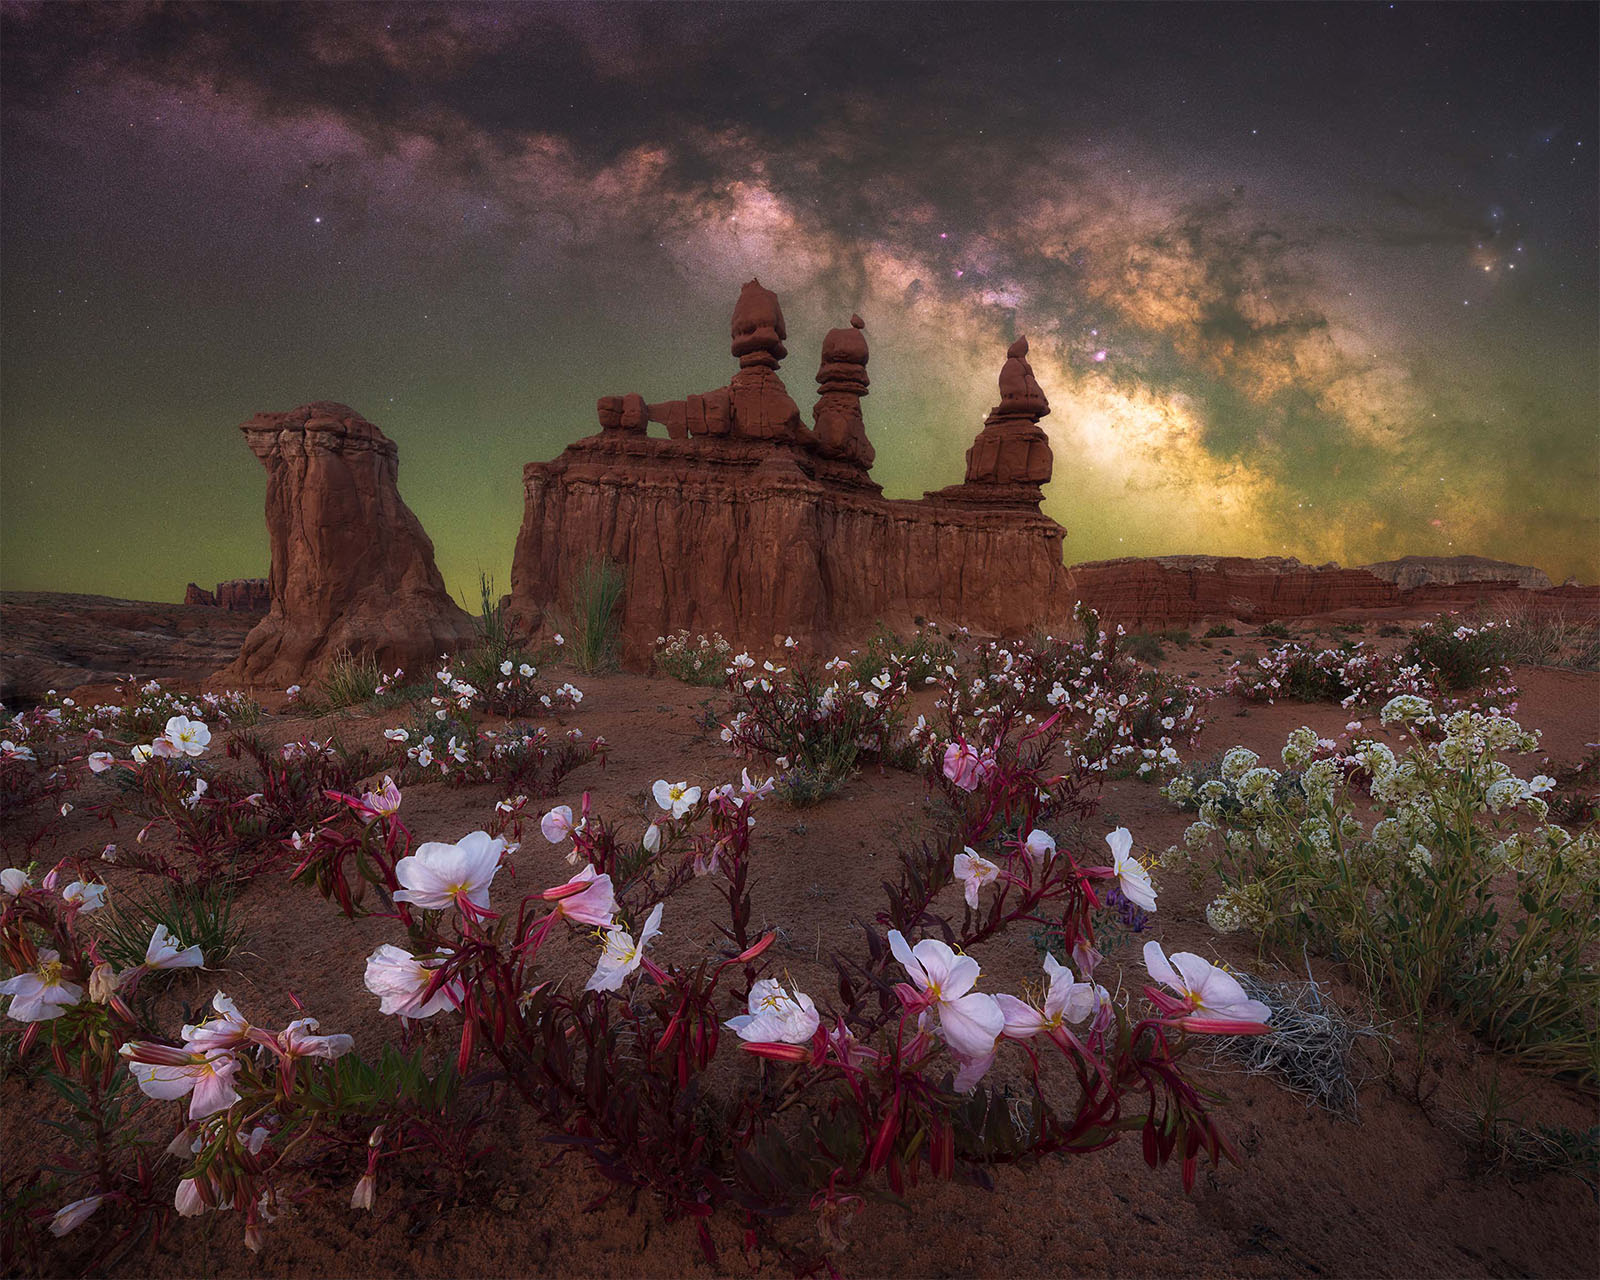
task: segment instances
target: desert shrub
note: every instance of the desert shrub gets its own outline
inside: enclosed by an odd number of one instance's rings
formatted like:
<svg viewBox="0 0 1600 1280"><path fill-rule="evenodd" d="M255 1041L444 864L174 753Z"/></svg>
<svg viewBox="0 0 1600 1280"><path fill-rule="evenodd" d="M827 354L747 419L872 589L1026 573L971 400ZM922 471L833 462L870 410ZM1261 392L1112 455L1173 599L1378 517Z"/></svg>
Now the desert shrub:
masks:
<svg viewBox="0 0 1600 1280"><path fill-rule="evenodd" d="M1110 776L1150 778L1168 773L1179 765L1178 743L1192 743L1204 723L1203 712L1209 693L1144 666L1118 647L1123 635L1119 627L1113 634L1097 633L1090 645L1045 637L1039 642L980 645L961 674L942 678L944 737L973 736L972 721L1001 713L1059 717L1069 733L1073 758L1085 768Z"/></svg>
<svg viewBox="0 0 1600 1280"><path fill-rule="evenodd" d="M800 1271L820 1262L770 1233L772 1221L809 1205L834 1240L846 1210L866 1196L900 1195L920 1177L976 1176L996 1161L1026 1165L1052 1154L1088 1153L1139 1127L1147 1161L1183 1160L1187 1184L1201 1154L1217 1160L1229 1150L1181 1066L1190 1033L1257 1030L1253 1005L1207 1019L1191 1003L1146 987L1156 1013L1138 1018L1091 975L1101 908L1086 887L1092 871L1033 827L1077 806L1075 785L1044 770L1063 742L1059 728L1010 718L980 753L954 744L956 761L929 765L948 819L934 836L904 849L885 909L849 952L834 957L838 995L818 1003L788 980L767 975L773 933L751 931L752 810L772 784L656 783L657 816L638 843L622 839L601 814L560 805L543 816L539 831L583 869L568 882L494 903L490 889L517 806L502 806L492 830L470 834L448 853L417 851L395 814L351 799L349 814L319 828L297 873L349 914L390 917L397 942L368 959L368 986L387 993L385 1011L460 1025L460 1074L501 1080L548 1140L586 1156L618 1187L653 1193L667 1218L729 1215ZM1051 988L1038 1039L1021 1051L1005 1048L1001 998L965 990L977 965L959 957L1016 925L1050 921L1085 979L1046 966ZM728 909L711 953L681 966L656 963L649 945L671 922L674 895L697 878L709 878ZM983 1079L995 1054L1044 1052L1067 1070L1026 1073L1023 1125ZM585 987L543 979L550 950L592 946L597 927L603 942ZM763 1069L713 1067L727 1028ZM979 873L958 919L944 913L939 895ZM720 1266L710 1229L697 1232L710 1265ZM439 858L453 879L436 885L429 867ZM922 935L914 950L903 929Z"/></svg>
<svg viewBox="0 0 1600 1280"><path fill-rule="evenodd" d="M0 740L0 817L10 822L43 803L55 804L75 784L69 753L54 726L36 710L13 717L5 730L9 736Z"/></svg>
<svg viewBox="0 0 1600 1280"><path fill-rule="evenodd" d="M945 669L957 661L956 649L932 624L919 626L907 642L880 624L861 651L852 655L851 675L864 686L886 671L901 672L910 687L915 688L934 682Z"/></svg>
<svg viewBox="0 0 1600 1280"><path fill-rule="evenodd" d="M1203 638L1207 639L1232 637L1236 634L1233 627L1225 624L1215 624L1206 631Z"/></svg>
<svg viewBox="0 0 1600 1280"><path fill-rule="evenodd" d="M44 1083L59 1098L61 1119L50 1121L65 1150L44 1155L57 1177L42 1184L59 1207L47 1225L61 1236L93 1221L88 1272L104 1272L141 1240L162 1231L174 1218L231 1209L243 1223L246 1247L260 1249L264 1227L317 1179L317 1172L355 1157L366 1167L350 1198L352 1207L372 1207L378 1169L413 1156L424 1170L460 1170L483 1153L470 1139L478 1118L458 1107L454 1072L427 1074L420 1060L387 1050L372 1066L353 1060L351 1035L319 1035L316 1018L298 1018L280 1030L252 1024L224 993L216 993L207 1016L181 1029L182 1044L168 1044L141 989L166 972L217 964L218 957L158 926L146 942L111 935L127 951L128 967L112 964L81 919L95 907L30 885L6 896L0 910L0 958L7 973L8 1019L27 1028L18 1040L20 1056L42 1050ZM202 931L219 919L211 907L173 897L184 905L153 910ZM7 1236L18 1232L8 1200Z"/></svg>
<svg viewBox="0 0 1600 1280"><path fill-rule="evenodd" d="M1179 801L1198 801L1198 820L1167 859L1219 877L1224 890L1206 913L1217 930L1249 929L1270 944L1314 946L1352 965L1375 1004L1411 1019L1420 1041L1430 1035L1429 1019L1442 1010L1455 1014L1497 1046L1514 1050L1535 1064L1600 1080L1600 979L1592 960L1600 941L1600 841L1592 828L1574 835L1552 824L1522 829L1520 814L1544 824L1551 778L1520 779L1497 757L1507 751L1532 751L1538 740L1507 717L1462 710L1440 719L1424 699L1402 696L1383 708L1383 724L1404 726L1409 742L1398 756L1381 742L1360 742L1348 757L1320 756L1314 732L1298 729L1283 750L1283 764L1299 774L1293 786L1242 746L1226 753L1219 778L1197 787L1183 779L1168 790ZM1369 826L1351 789L1367 778L1378 818Z"/></svg>
<svg viewBox="0 0 1600 1280"><path fill-rule="evenodd" d="M728 669L733 657L733 648L720 634L691 636L687 630L681 630L669 636L658 637L654 657L658 669L668 676L691 685L705 687L722 687L726 682Z"/></svg>
<svg viewBox="0 0 1600 1280"><path fill-rule="evenodd" d="M1136 659L1153 665L1158 663L1166 656L1162 636L1141 630L1132 633L1126 636L1122 646L1126 652Z"/></svg>
<svg viewBox="0 0 1600 1280"><path fill-rule="evenodd" d="M1290 639L1290 633L1287 625L1279 621L1270 621L1260 625L1257 630L1257 635L1261 637L1283 640Z"/></svg>
<svg viewBox="0 0 1600 1280"><path fill-rule="evenodd" d="M1497 603L1493 618L1484 620L1498 622L1499 637L1504 647L1501 660L1510 664L1567 666L1592 671L1600 667L1600 626L1587 621L1569 621L1562 612L1535 609L1518 597Z"/></svg>
<svg viewBox="0 0 1600 1280"><path fill-rule="evenodd" d="M908 691L903 667L891 665L865 683L852 676L850 663L840 658L831 659L818 671L805 664L792 669L766 661L759 667L748 654L734 656L727 684L733 699L732 714L721 730L721 737L737 755L771 759L779 770L781 787L791 771L798 773L794 794L815 799L835 791L859 760L910 763L899 750L900 704Z"/></svg>
<svg viewBox="0 0 1600 1280"><path fill-rule="evenodd" d="M1273 1009L1269 1032L1254 1036L1220 1037L1213 1042L1216 1057L1250 1074L1265 1074L1329 1112L1353 1120L1357 1118L1359 1089L1364 1069L1357 1052L1362 1038L1378 1039L1382 1035L1376 1027L1354 1020L1325 995L1314 980L1268 983L1243 972L1235 975L1247 995Z"/></svg>
<svg viewBox="0 0 1600 1280"><path fill-rule="evenodd" d="M1374 705L1400 695L1414 695L1454 706L1462 704L1446 697L1451 689L1470 688L1474 692L1465 705L1513 711L1518 690L1507 667L1485 668L1476 681L1460 687L1449 682L1456 677L1431 665L1437 649L1418 656L1409 649L1386 656L1367 649L1362 642L1344 641L1338 648L1316 650L1294 642L1272 650L1248 666L1234 662L1224 683L1224 691L1250 701L1274 702L1282 696L1307 701L1335 701L1346 707Z"/></svg>
<svg viewBox="0 0 1600 1280"><path fill-rule="evenodd" d="M54 713L54 722L62 731L74 731L120 743L147 741L161 734L169 721L178 716L204 721L220 727L247 727L256 723L262 714L261 706L242 692L230 691L219 693L208 692L192 696L168 690L155 680L142 681L131 676L117 680L124 693L119 703L85 705L69 697L59 699L52 690L40 706L46 713Z"/></svg>
<svg viewBox="0 0 1600 1280"><path fill-rule="evenodd" d="M336 740L301 739L275 746L249 733L233 734L226 747L227 758L247 764L245 769L220 768L207 759L211 736L202 723L183 722L187 745L161 756L142 746L130 760L108 763L107 771L117 789L112 799L86 807L114 824L124 816L139 823L138 837L113 853L115 860L137 871L204 888L214 881L240 882L265 872L283 858L294 833L312 828L338 807L330 794L349 790L357 780L391 765L400 755L398 749L347 748Z"/></svg>
<svg viewBox="0 0 1600 1280"><path fill-rule="evenodd" d="M590 557L572 579L570 610L563 623L570 659L581 673L590 674L613 669L617 664L620 648L620 607L625 587L625 576L621 568L609 558L597 555Z"/></svg>
<svg viewBox="0 0 1600 1280"><path fill-rule="evenodd" d="M1479 626L1453 625L1450 620L1441 618L1413 630L1408 643L1402 651L1403 661L1435 672L1440 689L1445 693L1481 687L1492 682L1509 657L1510 645L1505 629L1494 622Z"/></svg>

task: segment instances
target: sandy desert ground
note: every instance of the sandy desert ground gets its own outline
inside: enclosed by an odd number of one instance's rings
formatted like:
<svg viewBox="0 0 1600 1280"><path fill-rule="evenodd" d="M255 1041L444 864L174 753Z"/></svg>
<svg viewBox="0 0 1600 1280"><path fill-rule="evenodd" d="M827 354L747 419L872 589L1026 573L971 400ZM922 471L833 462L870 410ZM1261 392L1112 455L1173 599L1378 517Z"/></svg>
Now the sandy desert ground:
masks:
<svg viewBox="0 0 1600 1280"><path fill-rule="evenodd" d="M1148 1170L1135 1137L1102 1154L995 1172L995 1191L927 1181L908 1192L906 1206L868 1202L851 1224L834 1266L851 1275L1584 1276L1597 1272L1596 1198L1592 1180L1489 1168L1463 1128L1492 1078L1518 1117L1585 1131L1597 1120L1593 1094L1525 1071L1463 1034L1451 1034L1423 1069L1432 1097L1423 1108L1392 1081L1410 1072L1404 1036L1365 1050L1357 1116L1346 1119L1312 1107L1269 1077L1247 1075L1219 1062L1198 1077L1227 1096L1220 1115L1244 1155L1243 1167L1203 1168L1192 1193L1184 1194L1175 1168ZM385 1183L370 1215L347 1208L349 1177L340 1176L271 1226L259 1256L244 1250L236 1221L217 1215L181 1222L117 1262L118 1275L430 1276L711 1274L688 1221L666 1222L649 1196L589 1207L607 1186L576 1154L557 1161L513 1106L501 1106L487 1129L495 1149L459 1188L414 1171ZM836 796L805 810L769 801L754 840L756 923L781 929L774 958L803 987L830 989L821 961L877 910L895 842L929 821L926 782L915 773L866 767ZM264 1022L296 1016L290 991L330 1029L351 1033L364 1053L397 1034L361 983L363 957L394 932L386 920L347 922L308 888L267 873L242 886L237 901L245 944L223 971L179 973L162 999L173 1026L223 988ZM739 771L707 717L726 714L727 693L629 673L583 677L561 668L587 695L563 721L611 744L607 764L580 767L545 804L574 804L587 791L597 811L625 824L649 820L651 784L662 775L713 784ZM1260 955L1247 935L1216 936L1203 919L1208 890L1194 891L1180 874L1158 874L1162 901L1148 935L1273 980L1312 974L1341 1006L1359 1016L1362 1001L1343 968L1318 957ZM1575 762L1600 732L1600 675L1556 668L1518 668L1522 723L1543 731L1543 754L1556 765ZM1238 743L1274 758L1288 732L1302 723L1336 736L1350 716L1336 704L1254 704L1218 695L1191 758L1204 759ZM7 1195L46 1163L54 1105L37 1074L8 1056L2 1090ZM1117 825L1130 828L1143 855L1177 841L1189 819L1146 782L1110 781L1080 833L1086 849ZM403 814L417 840L452 840L487 823L499 794L492 784L456 789L433 783L405 788ZM6 864L98 852L115 834L87 811L108 782L87 779L39 848L27 849L28 822L13 821L2 836ZM255 730L277 744L306 736L375 743L402 713L358 708L308 719L278 695L260 695L269 712ZM663 962L698 956L714 940L715 895L700 881L672 900L658 951ZM1166 647L1163 669L1215 688L1231 662L1257 657L1270 641L1247 634ZM94 1263L90 1229L54 1241L40 1230L8 1262L8 1274L75 1274ZM534 835L510 859L519 888L559 882L568 870L558 851ZM1037 962L1026 938L1008 938L985 955L986 982L1030 977ZM714 1229L727 1273L785 1274L776 1255L745 1257L732 1225ZM1343 633L1383 646L1376 620L1343 619ZM816 1219L802 1211L781 1228L797 1241L813 1237ZM121 867L99 864L114 896L138 878ZM449 1030L429 1027L431 1051L447 1058L456 1046ZM1131 946L1113 959L1137 963Z"/></svg>

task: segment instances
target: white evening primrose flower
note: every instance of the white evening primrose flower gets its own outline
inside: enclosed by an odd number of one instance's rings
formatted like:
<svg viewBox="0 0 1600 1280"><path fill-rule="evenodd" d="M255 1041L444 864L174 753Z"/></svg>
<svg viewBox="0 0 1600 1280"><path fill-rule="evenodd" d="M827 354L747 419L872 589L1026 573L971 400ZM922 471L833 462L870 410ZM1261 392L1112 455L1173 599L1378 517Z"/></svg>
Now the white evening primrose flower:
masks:
<svg viewBox="0 0 1600 1280"><path fill-rule="evenodd" d="M687 782L669 783L663 779L657 781L653 787L653 794L656 802L663 811L670 811L674 819L681 818L701 798L701 789L697 786L690 786Z"/></svg>

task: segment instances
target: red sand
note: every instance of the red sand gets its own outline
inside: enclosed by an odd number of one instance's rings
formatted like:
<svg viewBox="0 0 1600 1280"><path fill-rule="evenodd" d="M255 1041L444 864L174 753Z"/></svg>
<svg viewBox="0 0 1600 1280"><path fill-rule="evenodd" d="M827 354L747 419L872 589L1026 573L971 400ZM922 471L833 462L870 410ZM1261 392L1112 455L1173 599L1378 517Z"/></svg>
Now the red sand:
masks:
<svg viewBox="0 0 1600 1280"><path fill-rule="evenodd" d="M927 1182L909 1193L910 1209L871 1203L852 1222L838 1268L851 1275L1185 1275L1590 1276L1600 1271L1594 1195L1575 1178L1520 1180L1478 1170L1444 1113L1465 1110L1476 1086L1495 1066L1522 1119L1584 1128L1596 1122L1594 1098L1524 1073L1464 1038L1448 1039L1427 1077L1439 1081L1431 1117L1385 1083L1381 1053L1361 1094L1359 1124L1312 1109L1269 1079L1210 1069L1200 1079L1228 1096L1219 1114L1245 1154L1244 1168L1203 1169L1192 1194L1183 1194L1176 1169L1147 1170L1135 1138L1105 1153L995 1174L996 1191ZM442 1202L386 1177L373 1214L347 1209L351 1179L312 1194L268 1230L261 1255L247 1253L234 1215L176 1222L153 1253L135 1252L119 1269L125 1275L444 1276L710 1275L688 1222L665 1223L647 1195L630 1215L624 1198L584 1211L607 1186L575 1155L548 1167L549 1151L511 1107L490 1126L497 1150L458 1200ZM831 990L814 961L832 948L854 947L850 921L877 911L897 832L921 821L924 785L911 774L866 770L829 803L799 812L768 801L755 835L755 921L784 929L775 957L803 987ZM180 975L171 990L171 1025L220 986L262 1022L295 1016L285 992L293 990L328 1031L349 1031L368 1054L399 1030L362 986L362 959L380 941L398 939L389 921L347 922L309 889L262 876L240 892L247 942L227 972ZM737 776L738 765L696 720L704 701L721 710L725 694L622 673L577 680L588 696L569 722L613 744L609 766L580 769L553 803L574 802L586 788L607 818L647 821L649 784L662 773L709 783ZM1559 764L1600 736L1600 676L1545 669L1520 671L1523 723L1543 729L1545 750ZM1219 697L1196 758L1240 742L1274 758L1289 730L1304 722L1332 735L1350 717L1332 705L1247 706ZM1295 976L1235 937L1216 937L1201 917L1207 896L1168 872L1152 933L1169 948L1193 948L1270 978ZM1109 784L1087 839L1127 824L1140 851L1157 852L1178 837L1188 819L1144 783ZM417 840L452 839L486 823L498 792L488 785L457 791L436 785L407 788L402 814ZM48 1094L10 1073L2 1088L7 1181L50 1145ZM668 903L659 951L669 961L701 954L713 931L715 893L702 881ZM563 879L567 863L534 832L513 860L518 879L496 881L496 897ZM1167 668L1217 685L1224 644L1241 657L1261 652L1262 642L1243 637L1170 652ZM1037 968L1024 935L985 949L985 985L999 990ZM79 809L40 858L98 850L109 834ZM94 1222L69 1238L41 1241L45 1274L78 1272ZM327 735L335 723L270 717L261 728L275 739ZM341 716L336 725L346 742L375 736L401 714ZM1310 967L1348 1010L1360 1007L1340 968L1314 958ZM747 1271L732 1224L714 1230L727 1272ZM797 1239L811 1237L816 1223L804 1210L783 1228ZM786 1274L779 1259L754 1259L758 1274ZM1111 971L1139 963L1130 947L1112 956ZM114 893L134 877L107 866ZM454 1050L449 1028L438 1027L440 1052ZM575 963L593 960L569 943Z"/></svg>

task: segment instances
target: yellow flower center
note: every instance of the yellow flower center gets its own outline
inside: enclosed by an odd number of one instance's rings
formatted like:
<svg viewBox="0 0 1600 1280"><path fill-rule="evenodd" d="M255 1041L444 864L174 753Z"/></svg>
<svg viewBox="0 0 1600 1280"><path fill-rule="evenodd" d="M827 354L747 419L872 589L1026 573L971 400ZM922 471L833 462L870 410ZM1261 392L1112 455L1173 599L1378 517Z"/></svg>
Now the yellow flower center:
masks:
<svg viewBox="0 0 1600 1280"><path fill-rule="evenodd" d="M38 967L37 971L47 985L54 986L60 983L63 970L63 966L60 960L42 962Z"/></svg>

